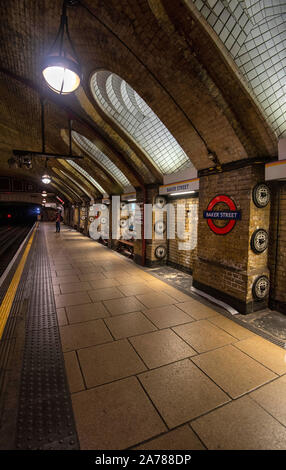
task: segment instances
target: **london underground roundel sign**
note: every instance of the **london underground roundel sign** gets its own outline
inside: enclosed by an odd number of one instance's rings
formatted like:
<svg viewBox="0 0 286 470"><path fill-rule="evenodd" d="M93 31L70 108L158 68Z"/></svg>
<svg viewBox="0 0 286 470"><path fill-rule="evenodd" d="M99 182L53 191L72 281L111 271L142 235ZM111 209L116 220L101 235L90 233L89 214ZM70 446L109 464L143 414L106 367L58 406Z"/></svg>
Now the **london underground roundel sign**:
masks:
<svg viewBox="0 0 286 470"><path fill-rule="evenodd" d="M209 204L206 211L205 210L203 214L210 228L215 234L224 235L228 233L232 230L236 223L236 221L241 219L241 212L237 210L236 206L234 202L229 196L223 195L218 195L212 199Z"/></svg>

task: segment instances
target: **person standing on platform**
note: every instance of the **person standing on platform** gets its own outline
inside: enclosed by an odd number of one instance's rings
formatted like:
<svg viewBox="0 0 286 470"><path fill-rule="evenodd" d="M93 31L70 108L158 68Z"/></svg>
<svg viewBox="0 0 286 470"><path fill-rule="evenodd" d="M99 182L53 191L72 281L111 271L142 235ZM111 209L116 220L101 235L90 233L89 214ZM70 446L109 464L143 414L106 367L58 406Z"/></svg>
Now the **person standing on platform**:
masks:
<svg viewBox="0 0 286 470"><path fill-rule="evenodd" d="M61 216L60 212L57 212L56 217L56 233L59 233L60 232L60 228Z"/></svg>

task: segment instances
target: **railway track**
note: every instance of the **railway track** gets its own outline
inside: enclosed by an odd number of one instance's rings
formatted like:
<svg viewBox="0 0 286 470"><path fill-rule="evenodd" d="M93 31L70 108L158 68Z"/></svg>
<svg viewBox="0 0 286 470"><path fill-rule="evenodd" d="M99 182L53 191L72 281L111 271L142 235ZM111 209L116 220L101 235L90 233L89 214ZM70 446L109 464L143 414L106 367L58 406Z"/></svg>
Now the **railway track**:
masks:
<svg viewBox="0 0 286 470"><path fill-rule="evenodd" d="M11 260L31 228L31 224L27 225L12 226L8 226L0 227L0 276L2 275Z"/></svg>

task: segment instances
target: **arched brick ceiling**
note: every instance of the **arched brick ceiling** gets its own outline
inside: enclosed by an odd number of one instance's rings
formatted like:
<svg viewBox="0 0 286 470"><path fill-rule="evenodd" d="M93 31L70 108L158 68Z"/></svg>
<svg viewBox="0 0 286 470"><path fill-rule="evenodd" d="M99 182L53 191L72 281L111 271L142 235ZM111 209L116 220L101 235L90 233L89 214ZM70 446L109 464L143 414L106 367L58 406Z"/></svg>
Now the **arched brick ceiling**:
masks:
<svg viewBox="0 0 286 470"><path fill-rule="evenodd" d="M108 71L100 70L92 75L90 83L92 92L94 97L103 110L117 122L135 141L162 174L169 174L192 167L191 161L168 130L152 110L138 94L123 80L115 74Z"/></svg>
<svg viewBox="0 0 286 470"><path fill-rule="evenodd" d="M79 146L81 150L88 154L93 161L105 169L120 186L124 189L129 188L131 184L127 177L123 173L105 154L92 142L84 136L72 130L72 137L74 142Z"/></svg>
<svg viewBox="0 0 286 470"><path fill-rule="evenodd" d="M66 153L66 144L61 137L61 129L66 128L68 115L73 115L73 120L84 125L87 131L80 134L107 148L106 153L125 175L134 187L147 183L160 182L161 175L124 134L104 116L99 113L90 90L90 77L96 70L103 69L108 70L121 77L140 95L168 129L197 169L213 166L208 157L208 148L216 154L221 164L246 158L273 157L276 151L276 138L240 79L239 75L217 45L213 36L203 23L187 5L187 0L127 0L103 2L99 0L85 0L86 7L78 5L68 9L70 33L82 64L84 77L82 86L74 96L56 97L43 83L40 65L54 38L60 19L62 0L17 0L1 4L0 49L0 60L2 67L0 88L2 101L0 112L0 123L2 134L0 149L3 160L7 161L13 148L41 149L39 94L47 98L47 126L46 133L47 151ZM32 172L40 177L44 162L38 162ZM1 167L9 171L8 165L0 163Z"/></svg>
<svg viewBox="0 0 286 470"><path fill-rule="evenodd" d="M80 167L79 172L85 171L95 181L98 186L98 190L103 194L105 193L110 194L116 194L121 191L115 180L103 169L92 160L89 154L75 144L72 138L72 154L84 156L84 159L79 159L75 161L77 167ZM68 130L62 128L61 135L63 139L67 146L69 146L69 137ZM81 126L76 126L76 128L82 130Z"/></svg>
<svg viewBox="0 0 286 470"><path fill-rule="evenodd" d="M286 2L282 0L234 0L227 2L220 0L192 0L192 2L224 45L239 68L243 76L260 105L266 118L278 137L286 136L286 103L285 99L286 85L285 71L286 59Z"/></svg>

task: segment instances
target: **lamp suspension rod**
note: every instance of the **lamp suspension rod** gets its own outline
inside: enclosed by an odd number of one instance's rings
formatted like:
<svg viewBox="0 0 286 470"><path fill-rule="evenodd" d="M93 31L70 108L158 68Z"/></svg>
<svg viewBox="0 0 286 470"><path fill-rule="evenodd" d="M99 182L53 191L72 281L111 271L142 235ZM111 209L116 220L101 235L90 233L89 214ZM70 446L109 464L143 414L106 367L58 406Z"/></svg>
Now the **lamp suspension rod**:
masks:
<svg viewBox="0 0 286 470"><path fill-rule="evenodd" d="M42 144L42 153L45 153L45 124L44 107L44 99L42 98L40 98L41 106L41 126Z"/></svg>
<svg viewBox="0 0 286 470"><path fill-rule="evenodd" d="M69 152L71 156L72 154L72 121L69 117L68 124L69 122Z"/></svg>

